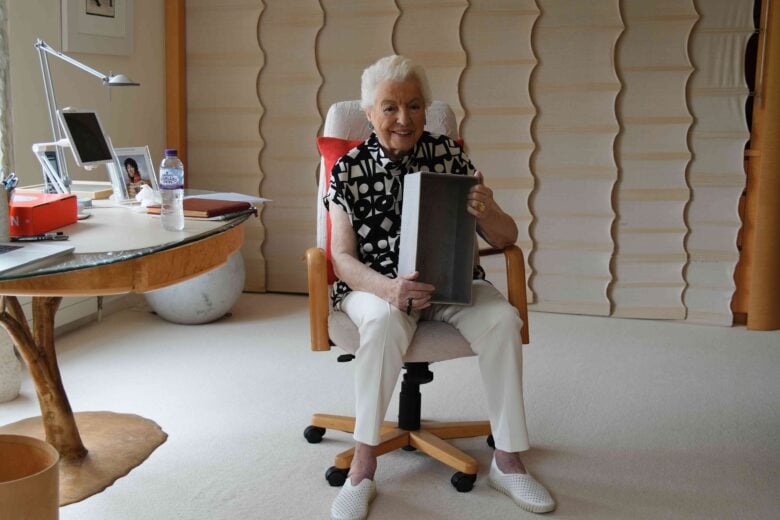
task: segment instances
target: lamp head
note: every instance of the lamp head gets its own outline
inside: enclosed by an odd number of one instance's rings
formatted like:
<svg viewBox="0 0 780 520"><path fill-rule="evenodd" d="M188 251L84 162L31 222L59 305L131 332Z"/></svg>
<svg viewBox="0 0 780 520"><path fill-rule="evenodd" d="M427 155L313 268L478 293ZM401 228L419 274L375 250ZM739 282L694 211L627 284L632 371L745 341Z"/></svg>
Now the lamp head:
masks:
<svg viewBox="0 0 780 520"><path fill-rule="evenodd" d="M104 84L111 87L116 86L140 86L140 84L136 82L124 74L117 74L113 75L109 75L104 81Z"/></svg>
<svg viewBox="0 0 780 520"><path fill-rule="evenodd" d="M50 54L77 67L86 72L103 80L104 86L139 86L140 84L134 81L124 74L112 74L106 75L87 65L53 48L40 38L38 38L34 45L39 51L39 58L41 62L42 71L44 71L44 77L45 88L51 89L50 80L45 78L49 75L48 67L45 55Z"/></svg>

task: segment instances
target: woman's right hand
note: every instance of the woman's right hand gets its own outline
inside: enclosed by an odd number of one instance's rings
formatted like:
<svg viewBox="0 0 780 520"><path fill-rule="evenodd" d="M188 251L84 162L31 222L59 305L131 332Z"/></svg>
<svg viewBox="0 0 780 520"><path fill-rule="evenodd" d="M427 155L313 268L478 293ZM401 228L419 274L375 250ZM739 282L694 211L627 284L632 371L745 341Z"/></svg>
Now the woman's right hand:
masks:
<svg viewBox="0 0 780 520"><path fill-rule="evenodd" d="M393 305L405 312L409 310L423 310L431 305L430 301L435 288L433 285L415 281L419 276L419 271L399 276L397 278L389 280L391 283L388 301ZM411 307L409 304L411 299Z"/></svg>

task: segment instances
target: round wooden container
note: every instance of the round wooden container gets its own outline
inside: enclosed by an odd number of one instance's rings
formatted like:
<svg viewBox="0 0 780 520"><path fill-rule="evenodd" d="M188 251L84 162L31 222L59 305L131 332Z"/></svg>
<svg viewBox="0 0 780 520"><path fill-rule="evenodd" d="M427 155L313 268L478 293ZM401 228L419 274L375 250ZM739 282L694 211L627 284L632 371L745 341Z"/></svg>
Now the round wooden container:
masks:
<svg viewBox="0 0 780 520"><path fill-rule="evenodd" d="M37 520L55 520L59 518L59 453L49 444L36 438L14 435L0 435L0 519Z"/></svg>

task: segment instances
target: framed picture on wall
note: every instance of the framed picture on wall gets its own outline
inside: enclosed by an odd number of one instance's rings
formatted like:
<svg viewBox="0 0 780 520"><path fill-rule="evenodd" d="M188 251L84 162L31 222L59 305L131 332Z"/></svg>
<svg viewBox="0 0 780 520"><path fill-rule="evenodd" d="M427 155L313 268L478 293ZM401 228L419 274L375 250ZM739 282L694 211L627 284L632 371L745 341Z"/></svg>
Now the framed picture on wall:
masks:
<svg viewBox="0 0 780 520"><path fill-rule="evenodd" d="M114 0L86 0L86 14L90 15L101 16L112 18L115 17L115 9Z"/></svg>
<svg viewBox="0 0 780 520"><path fill-rule="evenodd" d="M65 52L81 52L98 54L131 55L133 48L133 14L134 0L62 0L62 47Z"/></svg>
<svg viewBox="0 0 780 520"><path fill-rule="evenodd" d="M112 182L118 182L123 186L125 199L133 199L141 189L143 185L147 185L155 191L159 191L159 187L154 167L152 163L148 146L143 147L119 148L114 148L115 162L110 169L112 172Z"/></svg>

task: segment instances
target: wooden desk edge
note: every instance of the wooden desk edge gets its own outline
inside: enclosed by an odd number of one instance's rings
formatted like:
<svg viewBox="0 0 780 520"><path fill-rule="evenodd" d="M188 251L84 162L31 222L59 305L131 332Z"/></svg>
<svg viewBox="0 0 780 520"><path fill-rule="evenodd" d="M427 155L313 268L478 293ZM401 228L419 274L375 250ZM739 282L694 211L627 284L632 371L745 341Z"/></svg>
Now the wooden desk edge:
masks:
<svg viewBox="0 0 780 520"><path fill-rule="evenodd" d="M238 225L223 232L183 245L136 258L88 268L12 280L0 281L0 295L29 296L86 296L122 294L131 292L142 293L161 288L190 279L225 263L230 255L241 248L244 238L244 225ZM179 269L171 269L175 264Z"/></svg>

